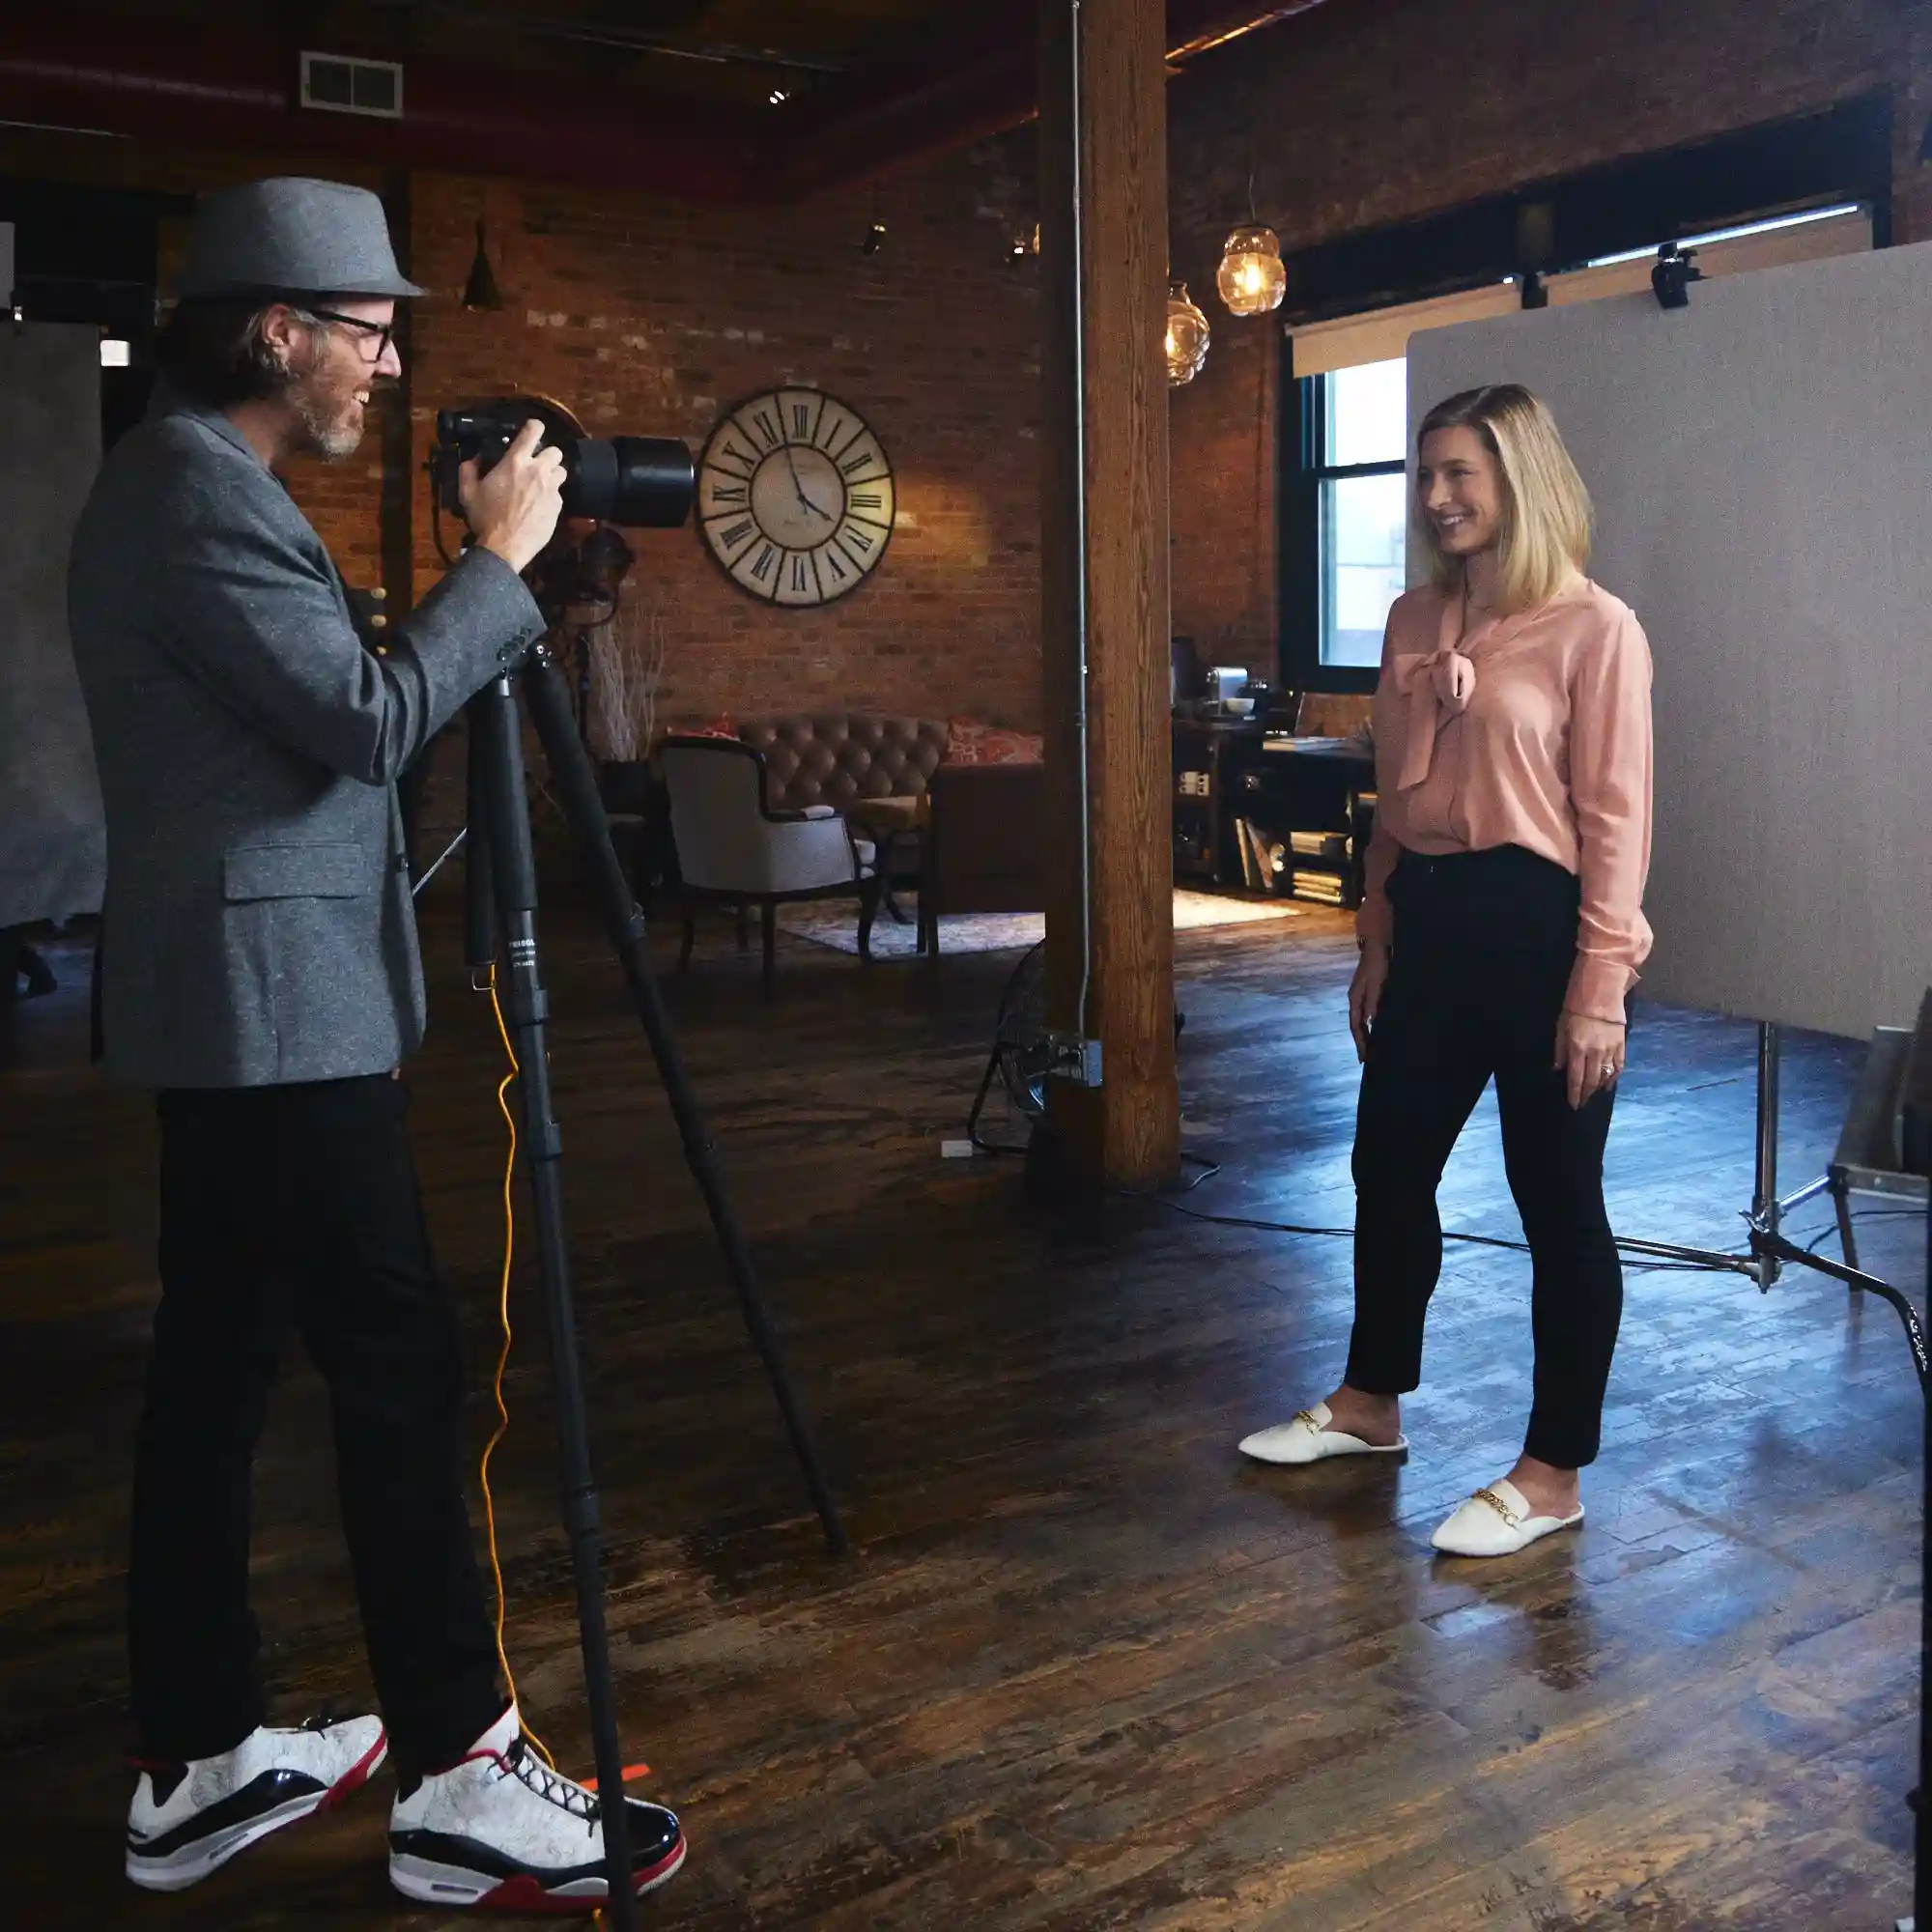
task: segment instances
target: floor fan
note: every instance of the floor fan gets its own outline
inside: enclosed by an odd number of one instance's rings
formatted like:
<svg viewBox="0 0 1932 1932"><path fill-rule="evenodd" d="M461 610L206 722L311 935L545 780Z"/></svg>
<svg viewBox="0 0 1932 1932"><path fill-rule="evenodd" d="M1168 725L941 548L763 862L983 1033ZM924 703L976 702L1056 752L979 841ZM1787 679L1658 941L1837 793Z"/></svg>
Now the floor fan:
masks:
<svg viewBox="0 0 1932 1932"><path fill-rule="evenodd" d="M1044 1116L1050 1058L1049 1034L1045 1007L1045 947L1043 941L1028 951L1010 976L1001 997L993 1043L967 1125L968 1140L979 1152L1025 1154L1025 1146L987 1141L980 1133L981 1117L996 1079L1003 1084L1012 1105L1030 1125Z"/></svg>

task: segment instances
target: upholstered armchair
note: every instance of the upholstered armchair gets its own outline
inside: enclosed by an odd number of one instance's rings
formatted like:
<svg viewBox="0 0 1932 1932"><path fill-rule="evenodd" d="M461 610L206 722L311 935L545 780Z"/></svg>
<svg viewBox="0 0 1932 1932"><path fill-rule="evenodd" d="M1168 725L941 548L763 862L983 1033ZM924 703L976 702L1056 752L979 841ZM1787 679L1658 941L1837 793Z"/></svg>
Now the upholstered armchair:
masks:
<svg viewBox="0 0 1932 1932"><path fill-rule="evenodd" d="M688 967L695 940L694 911L698 902L758 905L762 914L763 985L767 998L772 994L775 970L776 907L781 902L856 894L860 885L860 856L838 810L830 804L775 810L769 803L764 755L740 740L724 738L670 736L659 752L684 897L680 972Z"/></svg>
<svg viewBox="0 0 1932 1932"><path fill-rule="evenodd" d="M920 951L935 962L939 952L939 919L948 914L1039 911L1046 906L1046 879L1041 829L1047 822L1044 766L1028 764L939 765L928 783L929 811L923 867L920 883Z"/></svg>

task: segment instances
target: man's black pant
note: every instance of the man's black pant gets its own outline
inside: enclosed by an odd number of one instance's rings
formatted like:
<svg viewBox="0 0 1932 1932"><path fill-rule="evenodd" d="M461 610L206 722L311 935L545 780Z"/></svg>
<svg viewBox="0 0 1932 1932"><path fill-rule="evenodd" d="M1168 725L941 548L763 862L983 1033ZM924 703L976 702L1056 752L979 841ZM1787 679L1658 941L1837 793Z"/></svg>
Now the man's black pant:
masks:
<svg viewBox="0 0 1932 1932"><path fill-rule="evenodd" d="M136 1456L130 1591L130 1643L135 1715L144 1755L169 1761L221 1753L265 1720L257 1626L248 1606L251 1462L291 1317L330 1389L341 1505L376 1685L399 1767L419 1771L454 1762L501 1712L495 1646L465 1510L461 1425L464 1375L456 1309L435 1274L405 1127L406 1093L401 1081L378 1076L277 1087L162 1092L159 1268L162 1289Z"/></svg>
<svg viewBox="0 0 1932 1932"><path fill-rule="evenodd" d="M1353 1166L1356 1188L1356 1311L1346 1380L1365 1392L1401 1395L1419 1386L1425 1312L1440 1272L1442 1243L1435 1193L1448 1155L1492 1075L1495 1078L1506 1170L1533 1260L1534 1404L1524 1451L1560 1468L1583 1467L1598 1455L1602 1406L1622 1312L1622 1272L1603 1199L1603 1162L1615 1091L1602 1090L1578 1110L1569 1107L1564 1075L1553 1068L1555 1035L1577 943L1578 881L1559 866L1519 847L1440 858L1403 854L1389 886L1396 925L1391 969L1375 1023L1361 1089Z"/></svg>

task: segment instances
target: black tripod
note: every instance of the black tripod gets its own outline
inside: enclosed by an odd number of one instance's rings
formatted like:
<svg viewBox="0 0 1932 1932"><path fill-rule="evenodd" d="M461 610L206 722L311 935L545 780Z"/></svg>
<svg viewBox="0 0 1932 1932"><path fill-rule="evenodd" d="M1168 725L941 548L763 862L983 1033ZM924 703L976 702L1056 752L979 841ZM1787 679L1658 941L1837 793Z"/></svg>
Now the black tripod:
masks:
<svg viewBox="0 0 1932 1932"><path fill-rule="evenodd" d="M593 1483L561 1191L560 1139L552 1109L546 1030L549 1009L536 937L536 878L517 699L506 671L469 702L468 958L476 984L490 983L500 955L507 965L502 1004L516 1057L525 1163L533 1200L541 1274L551 1333L565 1522L571 1546L582 1650L605 1838L611 1920L625 1932L637 1924L623 1798L622 1766L604 1611L598 1496ZM683 1144L730 1269L753 1344L764 1362L832 1553L842 1554L848 1545L806 1419L787 1376L744 1236L726 1193L715 1150L684 1067L645 950L646 926L620 867L561 676L541 643L523 667L522 686L570 826L590 874L607 928L642 1021Z"/></svg>

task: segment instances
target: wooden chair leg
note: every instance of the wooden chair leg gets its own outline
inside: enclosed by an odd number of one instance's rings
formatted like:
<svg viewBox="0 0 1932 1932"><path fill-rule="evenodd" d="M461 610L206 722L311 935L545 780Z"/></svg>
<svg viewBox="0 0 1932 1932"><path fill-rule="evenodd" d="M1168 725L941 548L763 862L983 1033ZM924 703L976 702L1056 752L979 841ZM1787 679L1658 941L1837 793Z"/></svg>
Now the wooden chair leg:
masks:
<svg viewBox="0 0 1932 1932"><path fill-rule="evenodd" d="M771 999L775 989L776 943L776 900L766 899L762 906L762 981L764 997Z"/></svg>
<svg viewBox="0 0 1932 1932"><path fill-rule="evenodd" d="M881 889L879 877L874 872L861 882L858 937L859 952L863 961L871 963L870 939L880 902Z"/></svg>
<svg viewBox="0 0 1932 1932"><path fill-rule="evenodd" d="M688 971L695 944L696 930L693 911L687 905L682 914L682 936L678 966L679 974Z"/></svg>

